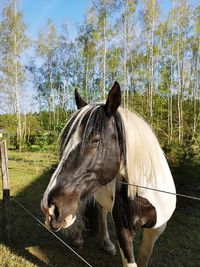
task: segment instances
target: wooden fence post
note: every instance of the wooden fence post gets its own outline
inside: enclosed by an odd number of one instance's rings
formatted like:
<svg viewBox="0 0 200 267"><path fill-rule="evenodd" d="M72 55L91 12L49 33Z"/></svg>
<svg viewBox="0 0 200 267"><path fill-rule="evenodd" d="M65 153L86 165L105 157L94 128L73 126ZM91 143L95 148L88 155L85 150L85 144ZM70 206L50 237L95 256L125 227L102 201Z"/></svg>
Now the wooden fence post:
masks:
<svg viewBox="0 0 200 267"><path fill-rule="evenodd" d="M6 140L3 140L0 144L0 166L2 174L2 178L3 196L2 217L2 223L3 239L5 243L9 243L10 241L10 186L8 168L8 162L7 151Z"/></svg>

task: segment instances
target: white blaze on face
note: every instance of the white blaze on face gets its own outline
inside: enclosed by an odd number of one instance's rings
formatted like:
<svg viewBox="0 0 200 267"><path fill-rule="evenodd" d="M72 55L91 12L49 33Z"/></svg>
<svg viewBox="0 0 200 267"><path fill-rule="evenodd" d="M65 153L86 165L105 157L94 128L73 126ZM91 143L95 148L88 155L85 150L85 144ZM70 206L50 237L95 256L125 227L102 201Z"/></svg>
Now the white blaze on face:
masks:
<svg viewBox="0 0 200 267"><path fill-rule="evenodd" d="M61 158L60 162L52 176L49 183L43 196L42 202L42 206L45 208L49 207L48 206L48 195L51 190L56 186L58 177L60 172L62 169L63 165L69 154L75 147L80 141L79 135L79 131L77 130L73 135L68 144L65 153L63 153L62 160Z"/></svg>
<svg viewBox="0 0 200 267"><path fill-rule="evenodd" d="M72 124L67 136L66 139L67 140L75 126L76 124L76 129L72 135L63 152L63 154L58 166L57 167L51 178L49 183L44 193L43 198L41 202L41 207L44 212L45 212L46 209L48 209L48 196L50 191L56 186L59 174L62 169L63 165L68 157L70 153L76 146L76 145L80 143L80 128L82 120L84 116L90 109L94 109L94 107L89 105L85 106L87 107L82 108L82 109L77 116ZM97 108L96 106L95 109Z"/></svg>

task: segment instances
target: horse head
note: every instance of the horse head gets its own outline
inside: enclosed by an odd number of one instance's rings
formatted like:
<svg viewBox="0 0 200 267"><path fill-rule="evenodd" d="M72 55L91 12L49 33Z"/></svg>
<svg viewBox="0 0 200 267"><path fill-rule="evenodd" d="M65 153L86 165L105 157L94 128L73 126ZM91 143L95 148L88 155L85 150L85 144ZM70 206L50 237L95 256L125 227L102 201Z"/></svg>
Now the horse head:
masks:
<svg viewBox="0 0 200 267"><path fill-rule="evenodd" d="M63 130L61 136L61 158L56 170L53 174L44 194L41 203L42 209L46 216L46 225L55 230L67 227L74 223L79 206L82 200L92 194L100 187L112 181L116 176L119 171L121 161L124 147L122 137L123 126L121 124L120 115L117 110L121 102L121 94L119 85L116 81L109 92L107 100L105 104L88 105L81 97L77 91L75 91L75 99L78 110L69 121Z"/></svg>

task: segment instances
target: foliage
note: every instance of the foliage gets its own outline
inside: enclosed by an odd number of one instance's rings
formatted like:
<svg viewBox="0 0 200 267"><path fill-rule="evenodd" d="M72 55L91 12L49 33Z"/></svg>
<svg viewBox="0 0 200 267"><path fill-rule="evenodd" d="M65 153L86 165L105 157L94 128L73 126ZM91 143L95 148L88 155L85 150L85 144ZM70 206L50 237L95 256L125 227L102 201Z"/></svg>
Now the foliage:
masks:
<svg viewBox="0 0 200 267"><path fill-rule="evenodd" d="M173 143L165 145L165 147L163 148L166 154L166 156L170 165L170 166L175 167L180 167L183 163L185 160L187 155L187 151L185 145L182 145L177 142L173 142Z"/></svg>
<svg viewBox="0 0 200 267"><path fill-rule="evenodd" d="M199 160L200 158L200 135L196 136L189 147L187 152L188 156L188 158L193 159Z"/></svg>
<svg viewBox="0 0 200 267"><path fill-rule="evenodd" d="M192 158L199 158L198 143L198 138L200 131L200 102L199 95L200 81L199 77L200 69L199 5L191 4L183 0L172 2L170 8L162 18L161 2L156 0L144 1L141 6L140 1L119 0L115 1L97 0L91 2L82 24L78 26L77 36L73 40L70 36L70 27L66 22L58 28L50 18L45 25L39 31L32 51L33 55L24 69L23 64L19 62L19 81L23 81L30 73L35 90L38 112L34 114L21 114L21 141L24 145L37 146L38 149L49 145L46 137L46 133L55 135L55 139L61 131L70 113L74 111L74 90L78 89L87 102L101 101L116 79L120 84L122 91L122 105L141 114L150 124L158 137L163 147L165 147L169 158L174 165L178 165L183 159ZM25 33L26 26L23 21L23 12L16 10L16 35L21 30L22 35L18 37L18 51L20 55L27 45L27 39ZM10 110L7 115L8 122L1 125L8 131L17 135L16 129L19 125L19 116L15 117ZM0 40L2 44L12 47L12 40L6 30L10 30L10 20L3 20L0 24L2 30L1 34L5 38ZM0 57L5 59L6 51L1 49ZM7 85L3 83L3 92L7 90ZM1 70L5 67L0 63Z"/></svg>

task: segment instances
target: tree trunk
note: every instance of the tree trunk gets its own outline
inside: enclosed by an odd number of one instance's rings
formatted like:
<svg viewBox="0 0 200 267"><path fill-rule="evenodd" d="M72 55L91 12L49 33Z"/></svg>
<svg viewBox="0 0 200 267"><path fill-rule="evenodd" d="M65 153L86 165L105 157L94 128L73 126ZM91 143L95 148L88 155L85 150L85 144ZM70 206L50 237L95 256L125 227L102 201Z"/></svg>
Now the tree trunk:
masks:
<svg viewBox="0 0 200 267"><path fill-rule="evenodd" d="M154 83L154 50L154 36L155 20L155 0L153 2L152 18L152 22L151 39L151 77L150 84L149 101L149 107L150 121L151 126L153 122L153 99Z"/></svg>
<svg viewBox="0 0 200 267"><path fill-rule="evenodd" d="M21 118L19 100L19 85L18 68L18 63L17 56L18 58L17 51L17 38L16 33L17 32L13 31L14 44L14 50L13 61L15 69L14 89L15 91L15 111L17 119L17 147L21 153L22 130L21 127ZM17 1L14 1L14 8L15 16L16 18L17 10Z"/></svg>
<svg viewBox="0 0 200 267"><path fill-rule="evenodd" d="M197 112L197 104L199 85L199 73L198 69L200 65L199 54L200 56L200 39L199 37L198 48L196 63L195 69L196 77L196 84L193 85L193 115L194 113L193 120L193 139L196 133L198 117Z"/></svg>
<svg viewBox="0 0 200 267"><path fill-rule="evenodd" d="M88 53L87 52L85 63L85 85L86 99L87 103L89 99L88 92L88 79L89 65Z"/></svg>
<svg viewBox="0 0 200 267"><path fill-rule="evenodd" d="M177 105L178 109L178 139L180 144L182 143L182 139L183 133L182 134L183 129L182 122L182 87L181 74L180 51L180 16L180 12L178 9L177 20L178 18L177 25L177 33L178 37L177 52L177 58L178 76L178 101ZM179 5L180 7L180 4Z"/></svg>
<svg viewBox="0 0 200 267"><path fill-rule="evenodd" d="M175 20L174 13L174 0L173 1L172 5L173 15L172 27L171 44L171 54L170 71L170 86L168 96L168 143L169 145L172 141L173 135L173 76L174 72L173 61L174 51L173 47L174 41L174 18Z"/></svg>
<svg viewBox="0 0 200 267"><path fill-rule="evenodd" d="M104 14L103 23L103 82L102 87L103 99L105 99L105 90L106 74L106 17Z"/></svg>
<svg viewBox="0 0 200 267"><path fill-rule="evenodd" d="M123 10L124 15L123 22L124 20L123 31L123 35L124 43L123 48L124 52L123 61L123 84L124 90L123 101L123 105L126 109L128 101L128 96L127 79L127 44L127 27L128 27L127 23L127 19L126 15L127 11L127 1L128 0L124 1Z"/></svg>

